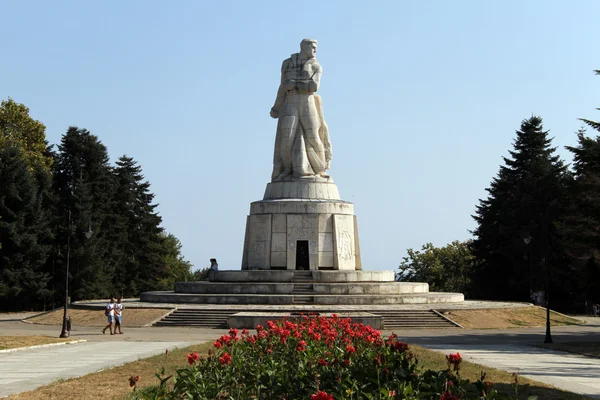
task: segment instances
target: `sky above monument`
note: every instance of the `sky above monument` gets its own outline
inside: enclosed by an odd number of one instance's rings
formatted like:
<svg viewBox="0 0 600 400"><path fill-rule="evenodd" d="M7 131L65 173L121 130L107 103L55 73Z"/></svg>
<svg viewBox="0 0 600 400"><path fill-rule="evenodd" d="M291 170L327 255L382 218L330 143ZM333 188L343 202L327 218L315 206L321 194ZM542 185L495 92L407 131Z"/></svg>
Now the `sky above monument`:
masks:
<svg viewBox="0 0 600 400"><path fill-rule="evenodd" d="M113 162L124 153L139 161L156 197L165 229L181 239L184 256L198 268L209 266L209 258L216 257L222 269L240 269L246 217L251 201L261 200L271 173L276 121L268 116L279 84L281 62L299 49L300 41L307 36L319 40L317 57L324 70L320 90L333 147L332 174L343 199L355 203L364 270L396 269L408 248L419 248L428 241L437 246L470 238L475 208L510 148L521 120L539 114L564 160L571 164L572 158L563 146L575 144L581 117L600 120L600 79L592 71L600 68L598 45L600 2L591 0L573 2L541 0L490 2L477 1L383 2L345 1L308 2L240 1L215 2L103 1L0 1L0 99L11 98L28 106L32 116L46 124L48 141L57 144L70 125L88 129L106 145Z"/></svg>

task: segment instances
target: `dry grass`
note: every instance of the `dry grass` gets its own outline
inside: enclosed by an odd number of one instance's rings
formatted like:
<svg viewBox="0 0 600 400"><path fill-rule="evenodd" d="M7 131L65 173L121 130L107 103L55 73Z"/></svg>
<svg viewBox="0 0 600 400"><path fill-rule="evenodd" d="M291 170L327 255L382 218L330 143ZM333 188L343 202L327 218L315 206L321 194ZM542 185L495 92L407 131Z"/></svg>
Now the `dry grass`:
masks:
<svg viewBox="0 0 600 400"><path fill-rule="evenodd" d="M128 385L128 377L132 375L139 375L142 379L137 383L139 387L158 384L154 373L164 366L167 374L173 373L175 369L186 366L186 355L193 351L204 354L212 347L212 343L205 344L172 351L167 357L161 355L133 362L117 367L81 377L55 383L32 391L10 396L8 400L44 400L48 399L75 400L110 399L126 399L131 390ZM478 379L481 371L485 370L487 374L486 379L493 383L497 388L507 393L513 393L512 385L513 377L510 373L463 361L461 372L463 378L474 380ZM590 398L554 388L544 384L519 377L520 384L531 384L528 395L537 395L540 400L585 400ZM446 368L445 354L415 346L411 348L418 356L422 367L429 369L441 370Z"/></svg>
<svg viewBox="0 0 600 400"><path fill-rule="evenodd" d="M543 344L538 347L542 347L551 349L561 351L583 355L596 358L600 358L600 342L564 342L566 343L561 343Z"/></svg>
<svg viewBox="0 0 600 400"><path fill-rule="evenodd" d="M143 326L168 313L169 309L147 308L149 309L139 308L126 308L123 314L124 318L123 325L127 327ZM72 308L68 310L74 326L95 326L102 327L106 325L107 321L103 309L84 309ZM31 318L26 321L46 325L61 325L63 318L63 309L52 311L52 312Z"/></svg>
<svg viewBox="0 0 600 400"><path fill-rule="evenodd" d="M60 338L44 336L0 336L0 350L11 349L30 346L64 342L67 341L71 341L71 339L65 338Z"/></svg>
<svg viewBox="0 0 600 400"><path fill-rule="evenodd" d="M546 320L546 309L535 306L530 306L523 308L489 309L481 310L454 310L443 313L451 319L460 324L465 328L472 329L501 329L545 326ZM555 326L568 325L575 325L585 323L583 321L560 314L551 311L551 325Z"/></svg>

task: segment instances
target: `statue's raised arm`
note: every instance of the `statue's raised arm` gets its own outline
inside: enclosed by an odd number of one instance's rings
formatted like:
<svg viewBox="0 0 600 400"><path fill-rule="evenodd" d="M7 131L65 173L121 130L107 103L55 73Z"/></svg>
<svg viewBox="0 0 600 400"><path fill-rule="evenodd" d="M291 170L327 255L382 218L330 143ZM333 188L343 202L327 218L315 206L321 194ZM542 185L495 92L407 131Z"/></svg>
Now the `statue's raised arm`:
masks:
<svg viewBox="0 0 600 400"><path fill-rule="evenodd" d="M274 153L274 167L272 181L299 179L309 177L314 177L327 180L326 171L329 167L332 152L327 127L324 120L321 99L316 93L319 88L322 74L322 69L315 57L317 49L317 40L305 39L301 43L301 52L293 54L283 62L281 70L281 79L275 103L271 110L270 115L274 118L279 118Z"/></svg>

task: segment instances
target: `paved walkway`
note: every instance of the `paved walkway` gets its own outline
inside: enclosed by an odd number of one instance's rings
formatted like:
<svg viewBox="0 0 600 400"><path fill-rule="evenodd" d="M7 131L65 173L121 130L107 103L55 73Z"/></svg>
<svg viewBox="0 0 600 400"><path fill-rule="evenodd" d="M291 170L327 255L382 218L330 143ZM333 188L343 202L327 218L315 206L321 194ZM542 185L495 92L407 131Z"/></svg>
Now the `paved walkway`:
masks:
<svg viewBox="0 0 600 400"><path fill-rule="evenodd" d="M395 332L406 342L441 351L445 354L458 351L465 359L483 365L511 372L516 372L525 377L552 385L558 388L600 399L600 359L598 359L541 348L536 346L542 344L545 336L545 327L537 328L494 330L441 330L401 331ZM587 320L587 325L552 327L552 335L555 343L566 342L600 342L600 318L588 317L577 317Z"/></svg>
<svg viewBox="0 0 600 400"><path fill-rule="evenodd" d="M472 346L440 345L431 344L426 347L442 351L447 354L459 351L462 357L469 361L510 372L518 372L522 376L538 381L569 391L586 395L590 397L600 399L600 359L592 358L523 345L505 344L489 345L476 345Z"/></svg>
<svg viewBox="0 0 600 400"><path fill-rule="evenodd" d="M108 346L102 342L94 343L83 343L0 354L0 397L5 397L11 394L32 390L40 386L49 384L57 380L82 376L112 366L120 365L128 362L162 353L166 350L191 344L187 342L132 342L124 346Z"/></svg>

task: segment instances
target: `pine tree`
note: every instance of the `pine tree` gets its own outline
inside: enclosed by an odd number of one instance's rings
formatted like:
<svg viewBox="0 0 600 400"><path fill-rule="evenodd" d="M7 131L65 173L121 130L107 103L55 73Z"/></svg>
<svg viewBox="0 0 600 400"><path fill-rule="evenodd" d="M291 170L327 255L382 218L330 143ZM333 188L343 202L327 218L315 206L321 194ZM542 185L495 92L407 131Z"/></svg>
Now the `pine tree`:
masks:
<svg viewBox="0 0 600 400"><path fill-rule="evenodd" d="M168 273L166 269L165 258L167 251L163 243L164 237L160 226L162 219L155 210L157 205L153 204L154 194L150 192L150 183L144 180L142 169L133 158L123 155L116 163L116 167L114 171L118 187L116 192L114 213L116 217L116 222L122 239L118 248L120 261L116 267L115 284L124 295L137 295L141 292L160 288L160 282L165 279Z"/></svg>
<svg viewBox="0 0 600 400"><path fill-rule="evenodd" d="M10 310L22 310L42 307L48 299L50 294L47 287L50 276L44 272L44 265L50 250L51 232L49 228L48 202L50 176L42 165L30 166L25 152L16 144L0 147L0 220L0 241L3 245L0 249L0 308Z"/></svg>
<svg viewBox="0 0 600 400"><path fill-rule="evenodd" d="M583 127L577 133L578 146L567 146L568 150L572 152L574 157L574 181L570 190L571 194L569 204L561 223L562 231L570 268L579 283L573 290L573 295L579 310L583 309L586 303L589 310L591 303L600 302L600 266L597 262L600 258L600 135L594 138L586 136L586 131ZM589 127L600 132L600 123L586 119L580 119ZM595 73L600 75L600 69Z"/></svg>
<svg viewBox="0 0 600 400"><path fill-rule="evenodd" d="M498 175L487 190L489 194L487 199L480 200L474 218L479 226L473 231L475 238L472 244L473 253L477 261L473 278L473 288L475 296L481 298L529 301L531 291L543 290L545 281L545 268L551 268L556 281L560 280L560 269L552 267L561 263L563 258L555 225L563 207L567 182L569 178L566 168L551 146L551 140L543 129L541 117L534 116L523 121L515 139L510 156L505 158Z"/></svg>
<svg viewBox="0 0 600 400"><path fill-rule="evenodd" d="M66 266L67 246L70 237L70 290L73 300L110 297L115 294L113 286L115 242L111 240L113 203L115 184L106 148L98 139L87 130L71 126L61 140L54 165L54 189L57 203L55 225L56 243L61 252L56 262L61 266L62 274L55 274L55 287L64 289L64 274Z"/></svg>

